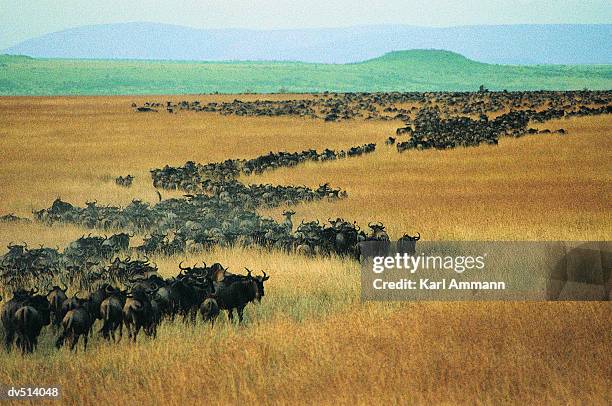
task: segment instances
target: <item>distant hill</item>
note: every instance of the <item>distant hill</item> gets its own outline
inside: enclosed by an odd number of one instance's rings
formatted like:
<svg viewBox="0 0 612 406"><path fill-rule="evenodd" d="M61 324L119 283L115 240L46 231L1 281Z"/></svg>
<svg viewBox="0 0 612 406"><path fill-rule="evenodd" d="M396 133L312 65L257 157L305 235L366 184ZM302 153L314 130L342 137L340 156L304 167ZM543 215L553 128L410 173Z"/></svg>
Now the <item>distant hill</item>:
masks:
<svg viewBox="0 0 612 406"><path fill-rule="evenodd" d="M321 64L297 62L209 62L114 60L36 59L24 57L0 56L0 95L86 95L153 94L246 93L292 93L333 91L343 92L408 91L476 91L481 84L492 90L535 90L612 89L612 65L557 65L515 66L487 64L471 60L454 52L434 50L393 51L380 57L357 63L341 64Z"/></svg>
<svg viewBox="0 0 612 406"><path fill-rule="evenodd" d="M265 60L329 63L345 63L363 61L391 51L407 49L444 49L462 54L471 59L486 63L515 64L612 64L612 24L592 25L502 25L435 28L395 25L318 29L275 30L263 31L239 29L208 30L154 23L123 23L79 27L28 40L0 52L10 54L20 54L44 58L131 59L210 61Z"/></svg>

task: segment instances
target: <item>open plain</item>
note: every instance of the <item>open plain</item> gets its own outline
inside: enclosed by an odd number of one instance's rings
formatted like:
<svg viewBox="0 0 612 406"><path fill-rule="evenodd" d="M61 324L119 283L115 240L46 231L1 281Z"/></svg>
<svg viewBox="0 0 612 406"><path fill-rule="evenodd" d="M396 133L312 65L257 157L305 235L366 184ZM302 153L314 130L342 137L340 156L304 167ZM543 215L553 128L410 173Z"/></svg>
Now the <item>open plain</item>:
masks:
<svg viewBox="0 0 612 406"><path fill-rule="evenodd" d="M223 315L215 326L162 323L156 340L140 337L138 343L110 344L95 336L87 352L53 349L53 333L44 330L38 350L30 355L0 352L0 383L9 384L37 383L62 386L64 400L70 403L112 402L205 403L368 403L377 402L496 404L503 402L528 404L559 403L607 404L610 398L609 377L612 315L610 302L566 303L361 303L359 299L359 264L350 258L302 256L258 247L234 246L172 256L151 255L162 276L176 275L179 260L219 262L238 272L245 267L270 273L263 302L247 307L245 325L230 325ZM239 178L248 183L292 184L314 187L327 182L348 192L348 198L336 201L321 200L293 205L295 222L342 217L365 225L370 221L383 221L392 239L417 232L426 240L612 240L612 115L563 118L529 125L538 129L565 129L566 134L539 134L500 138L499 144L446 150L411 150L401 153L384 141L404 124L399 120L348 120L333 122L301 117L244 117L202 112L136 114L130 106L143 104L154 97L119 96L115 97L0 97L0 213L30 218L33 210L49 207L56 198L81 206L87 201L124 206L136 198L154 204L158 199L149 171L167 165L183 165L185 161L216 162L231 158L250 158L273 151L340 149L372 142L378 144L374 154L329 162L312 162ZM15 222L0 224L0 247L19 241L59 248L93 230L78 226ZM310 97L299 95L192 96L206 102ZM131 188L116 186L114 178L128 173L136 177ZM280 220L285 206L262 210L262 214ZM163 199L181 196L183 192L160 190ZM187 97L159 97L177 102Z"/></svg>

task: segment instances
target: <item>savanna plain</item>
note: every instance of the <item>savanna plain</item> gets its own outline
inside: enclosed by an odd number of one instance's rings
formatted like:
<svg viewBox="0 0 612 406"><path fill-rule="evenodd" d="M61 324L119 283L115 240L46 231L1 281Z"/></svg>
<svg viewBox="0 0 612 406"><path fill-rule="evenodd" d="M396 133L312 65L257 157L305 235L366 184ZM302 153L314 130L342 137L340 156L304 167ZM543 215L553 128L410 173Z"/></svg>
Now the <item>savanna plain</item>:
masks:
<svg viewBox="0 0 612 406"><path fill-rule="evenodd" d="M152 257L163 276L176 275L180 260L219 262L238 272L244 267L269 272L265 296L260 304L247 306L244 325L231 325L223 315L213 328L198 321L195 327L178 322L161 324L157 338L111 344L94 337L87 352L54 349L52 332L44 330L38 351L28 356L0 351L0 383L7 385L61 385L64 402L72 404L127 403L187 404L304 403L501 404L610 404L612 307L608 302L361 303L358 262L336 257L308 257L259 248L227 247L185 256ZM580 117L545 122L540 128L565 128L567 135L547 134L501 139L498 146L399 152L383 143L402 123L398 121L366 121L358 119L336 122L294 117L238 117L199 112L135 114L130 103L141 104L152 97L111 97L0 97L0 213L30 217L32 210L48 207L58 197L77 205L96 200L100 204L127 205L133 198L155 203L158 199L148 170L187 161L214 162L230 158L251 158L271 151L337 148L376 142L377 152L360 157L330 162L313 162L241 178L248 183L296 184L314 187L327 182L348 192L348 199L304 203L293 207L296 221L342 217L360 222L383 221L392 238L418 231L425 240L608 240L612 239L612 116ZM92 230L69 226L0 223L0 247L14 240L60 248ZM117 187L113 178L129 173L136 176L132 188ZM202 101L230 101L237 96L197 96ZM263 213L280 220L283 207ZM163 199L182 193L161 191ZM294 95L268 95L273 99L290 98ZM240 95L246 100L265 96ZM186 97L162 97L179 101Z"/></svg>

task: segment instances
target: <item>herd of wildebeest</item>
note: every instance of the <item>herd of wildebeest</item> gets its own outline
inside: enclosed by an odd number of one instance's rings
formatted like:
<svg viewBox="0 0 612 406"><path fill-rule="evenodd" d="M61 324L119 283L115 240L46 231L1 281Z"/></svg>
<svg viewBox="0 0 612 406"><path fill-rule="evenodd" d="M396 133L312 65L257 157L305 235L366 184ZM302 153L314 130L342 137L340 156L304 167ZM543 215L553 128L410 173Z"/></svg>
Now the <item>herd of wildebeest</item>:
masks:
<svg viewBox="0 0 612 406"><path fill-rule="evenodd" d="M0 258L0 278L4 292L13 291L13 296L4 303L2 318L6 348L10 349L14 341L24 354L33 351L42 328L48 325L57 332L56 346L61 347L67 339L73 349L81 336L86 346L96 320L101 320L99 332L104 338L115 340L117 330L121 338L124 324L134 342L141 329L147 336L154 337L161 322L180 316L186 322L195 323L198 310L205 322L213 322L221 310L226 310L231 320L235 309L241 322L246 304L262 300L267 275L263 270L260 275L231 273L222 264L181 266L175 277L163 278L148 257L154 255L180 255L204 252L215 246L259 246L308 256L337 255L359 260L363 244L369 241L390 241L385 226L379 222L369 222L366 227L342 218L293 222L294 211L286 207L306 202L324 199L331 201L348 198L347 192L326 182L314 188L304 185L246 184L240 178L283 167L295 167L303 163L349 159L376 152L376 143L370 143L341 150L306 150L299 152L273 152L251 159L229 159L222 162L200 163L190 161L179 167L153 168L150 173L159 201L153 204L136 199L123 208L91 201L80 207L57 198L49 208L34 211L32 220L9 214L0 217L0 224L35 221L49 225L74 224L97 231L96 235L84 235L64 248L28 247L27 243L9 244L7 253ZM331 121L356 119L377 120L398 120L404 123L385 141L388 146L395 145L399 152L432 148L441 149L498 143L499 137L547 133L566 134L565 128L537 130L528 125L566 117L612 113L612 91L538 92L490 92L482 89L473 93L366 93L306 95L299 99L217 102L147 102L143 106L131 105L138 112L155 112L164 108L171 113L186 111L253 116L294 116ZM282 222L261 214L259 209L285 207ZM408 233L399 239L412 252L421 234ZM119 187L130 187L135 177L120 175L114 181ZM163 199L160 190L182 190L184 197ZM135 234L144 235L142 244L135 246L129 243Z"/></svg>

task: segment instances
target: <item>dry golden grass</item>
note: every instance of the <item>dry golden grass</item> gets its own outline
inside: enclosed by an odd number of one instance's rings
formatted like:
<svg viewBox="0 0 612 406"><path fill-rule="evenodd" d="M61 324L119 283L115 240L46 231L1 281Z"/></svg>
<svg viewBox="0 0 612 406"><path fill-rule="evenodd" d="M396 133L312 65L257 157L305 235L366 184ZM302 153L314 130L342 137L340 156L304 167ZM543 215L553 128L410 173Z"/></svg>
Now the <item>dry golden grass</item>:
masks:
<svg viewBox="0 0 612 406"><path fill-rule="evenodd" d="M224 316L213 330L200 324L194 329L178 323L162 325L157 340L108 345L95 338L88 353L55 352L49 332L43 336L39 351L28 357L0 352L0 383L18 385L38 383L63 385L65 403L214 403L409 403L476 404L609 403L611 309L609 303L418 303L404 304L360 303L358 264L336 258L314 259L257 249L227 248L187 258L188 263L219 261L237 272L244 266L272 274L262 304L248 307L246 326L229 326ZM98 98L0 98L0 213L30 214L30 210L49 206L56 197L78 204L97 199L100 204L126 204L133 198L156 201L147 170L167 164L181 164L189 159L204 162L236 157L251 157L273 150L299 150L307 148L339 148L374 141L380 150L371 156L277 171L248 179L257 182L318 184L328 181L349 191L347 201L298 205L298 219L342 216L362 222L383 220L394 236L419 230L426 239L611 239L611 117L583 118L544 124L541 128L567 128L569 136L544 135L502 140L499 146L456 150L397 153L381 143L400 123L359 121L334 123L291 118L238 118L199 113L167 114L133 114L129 104L167 97ZM0 246L16 240L61 247L87 231L75 226L53 227L31 225L0 225ZM180 258L154 258L164 275L175 274ZM116 187L111 178L129 173L137 176L134 187L127 189ZM228 98L224 96L201 96L200 100ZM279 217L281 208L268 213Z"/></svg>
<svg viewBox="0 0 612 406"><path fill-rule="evenodd" d="M609 240L612 236L612 218L610 214L612 194L612 116L553 121L537 126L543 128L566 128L569 135L535 135L518 139L502 138L499 145L441 151L414 151L398 154L395 148L378 145L379 152L360 159L343 160L327 164L310 163L297 170L290 168L269 172L255 179L262 182L311 185L330 181L348 191L350 198L341 202L320 202L296 208L297 220L341 216L365 224L373 220L382 221L397 239L406 232L412 235L418 230L428 240L454 239L459 240L497 239L506 240L564 240L596 239Z"/></svg>

